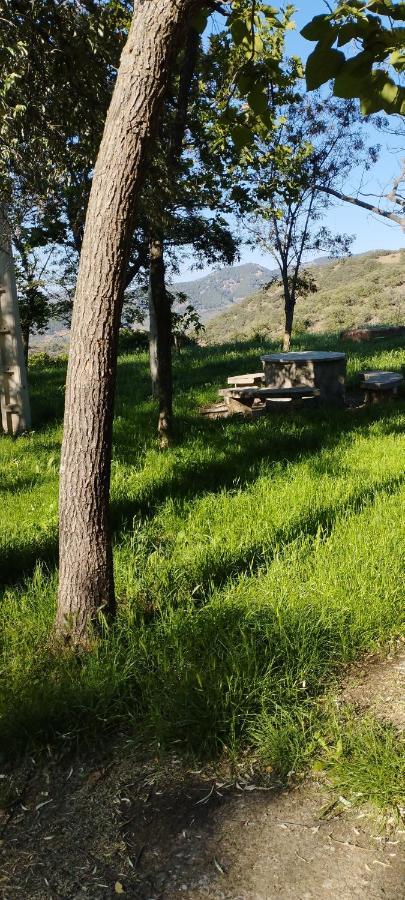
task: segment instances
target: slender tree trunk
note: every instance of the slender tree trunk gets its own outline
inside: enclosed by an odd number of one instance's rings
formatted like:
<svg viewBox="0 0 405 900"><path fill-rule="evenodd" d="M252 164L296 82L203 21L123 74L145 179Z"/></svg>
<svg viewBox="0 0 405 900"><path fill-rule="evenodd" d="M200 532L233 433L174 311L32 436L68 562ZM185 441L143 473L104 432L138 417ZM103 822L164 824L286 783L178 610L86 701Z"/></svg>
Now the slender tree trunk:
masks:
<svg viewBox="0 0 405 900"><path fill-rule="evenodd" d="M159 405L158 436L160 445L163 450L169 445L171 437L172 405L172 350L171 309L165 283L164 249L162 239L155 239L151 241L150 250L149 307L153 329L151 333L150 352L150 359L152 382Z"/></svg>
<svg viewBox="0 0 405 900"><path fill-rule="evenodd" d="M187 125L189 106L193 81L195 75L200 45L200 36L198 31L192 26L187 33L183 62L180 77L176 111L171 140L169 146L168 165L171 169L176 168L181 157L184 137Z"/></svg>
<svg viewBox="0 0 405 900"><path fill-rule="evenodd" d="M0 429L11 435L16 435L29 430L31 426L31 419L26 367L25 363L14 266L11 239L11 232L5 208L0 203Z"/></svg>
<svg viewBox="0 0 405 900"><path fill-rule="evenodd" d="M159 380L158 371L158 325L156 307L156 301L154 295L154 287L152 279L152 263L150 258L149 269L148 300L149 318L149 356L151 380L152 396L157 399L158 395Z"/></svg>
<svg viewBox="0 0 405 900"><path fill-rule="evenodd" d="M108 518L113 412L119 323L136 203L146 163L146 155L155 131L172 61L183 30L195 7L194 0L138 0L120 66L95 168L86 219L73 313L67 382L60 487L60 570L56 633L77 644L87 641L90 624L96 620L101 609L108 616L115 612L112 550Z"/></svg>
<svg viewBox="0 0 405 900"><path fill-rule="evenodd" d="M30 334L30 330L29 325L22 326L22 338L24 357L26 366L28 362L29 348Z"/></svg>
<svg viewBox="0 0 405 900"><path fill-rule="evenodd" d="M295 298L292 293L288 281L288 272L283 276L284 288L284 300L285 322L283 341L283 352L289 352L291 345L295 305Z"/></svg>
<svg viewBox="0 0 405 900"><path fill-rule="evenodd" d="M167 448L170 442L172 417L172 343L171 310L165 286L163 235L151 242L150 255L149 302L150 329L149 334L150 366L152 386L152 395L159 399L158 439L162 449ZM167 165L174 183L176 179L176 172L181 156L184 137L187 125L188 110L193 80L195 73L200 43L200 37L197 29L190 27L187 34L178 90L176 113L167 155Z"/></svg>
<svg viewBox="0 0 405 900"><path fill-rule="evenodd" d="M30 315L33 304L33 300L32 296L35 290L33 286L34 277L30 269L28 257L23 241L14 236L14 243L19 255L27 283L27 287L25 293L27 310L26 308L27 321L21 324L21 333L25 363L27 366L28 360L30 333Z"/></svg>

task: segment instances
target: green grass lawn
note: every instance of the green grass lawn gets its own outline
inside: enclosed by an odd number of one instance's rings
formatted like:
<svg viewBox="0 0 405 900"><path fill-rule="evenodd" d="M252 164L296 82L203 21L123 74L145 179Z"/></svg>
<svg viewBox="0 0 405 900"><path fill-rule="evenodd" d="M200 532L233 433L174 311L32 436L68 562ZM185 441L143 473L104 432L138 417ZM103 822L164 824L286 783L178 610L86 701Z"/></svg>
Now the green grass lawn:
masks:
<svg viewBox="0 0 405 900"><path fill-rule="evenodd" d="M311 754L322 719L322 699L344 664L402 630L404 607L404 400L366 410L305 412L294 416L262 418L253 423L240 420L207 421L198 416L198 406L212 400L228 375L258 369L260 353L269 348L254 342L234 346L185 350L175 361L176 433L174 449L161 454L155 443L156 410L149 394L147 357L140 353L120 356L112 473L112 510L119 620L90 651L78 656L53 654L50 639L57 585L57 488L65 362L36 359L30 365L35 433L14 441L3 436L0 441L1 478L0 537L2 545L0 627L0 734L3 752L54 740L62 733L84 740L102 732L121 733L160 746L175 744L199 756L248 747L284 774ZM395 341L347 346L350 382L365 367L405 370L405 351ZM305 346L336 347L335 338L310 337Z"/></svg>

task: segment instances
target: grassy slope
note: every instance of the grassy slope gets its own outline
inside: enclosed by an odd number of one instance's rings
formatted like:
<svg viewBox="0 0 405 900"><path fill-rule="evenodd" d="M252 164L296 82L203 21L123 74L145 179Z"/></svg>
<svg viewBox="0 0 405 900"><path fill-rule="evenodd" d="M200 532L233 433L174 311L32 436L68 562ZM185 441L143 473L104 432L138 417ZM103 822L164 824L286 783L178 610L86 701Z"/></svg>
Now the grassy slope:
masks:
<svg viewBox="0 0 405 900"><path fill-rule="evenodd" d="M198 417L197 405L212 400L227 374L254 367L265 346L255 343L185 352L176 362L177 439L175 449L163 455L155 449L153 434L156 415L149 394L147 360L142 354L120 357L112 484L116 576L120 610L117 625L106 633L105 641L78 660L67 654L56 658L48 649L56 593L57 477L63 394L64 362L34 362L31 371L37 432L16 442L2 437L0 444L2 502L0 512L3 595L0 611L0 735L4 751L66 731L76 735L118 729L167 744L176 739L198 754L248 744L284 772L311 749L320 719L318 699L342 664L400 630L403 618L404 506L404 402L360 412L329 412L263 419L251 424L239 420L205 421ZM405 369L405 351L396 343L349 347L349 378L365 366Z"/></svg>
<svg viewBox="0 0 405 900"><path fill-rule="evenodd" d="M312 269L319 292L297 301L295 324L296 331L331 332L362 323L403 323L405 319L405 251L390 254L377 251L371 254L331 262L327 265ZM257 334L273 338L281 334L283 321L283 303L280 289L274 287L249 297L212 319L206 326L206 341L220 343L225 340L250 339Z"/></svg>

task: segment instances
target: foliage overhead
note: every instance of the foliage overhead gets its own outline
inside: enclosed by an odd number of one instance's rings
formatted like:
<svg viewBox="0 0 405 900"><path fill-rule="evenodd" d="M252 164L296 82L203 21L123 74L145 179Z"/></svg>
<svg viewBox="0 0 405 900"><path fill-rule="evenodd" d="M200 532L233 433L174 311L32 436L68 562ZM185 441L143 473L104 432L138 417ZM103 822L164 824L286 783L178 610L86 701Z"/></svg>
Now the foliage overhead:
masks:
<svg viewBox="0 0 405 900"><path fill-rule="evenodd" d="M345 99L360 98L362 112L367 115L383 110L389 114L405 114L405 88L400 81L405 69L405 3L392 0L350 0L350 2L339 2L334 10L327 14L316 15L304 28L301 33L308 40L316 43L316 47L307 60L306 71L307 86L310 91L333 79L335 95Z"/></svg>
<svg viewBox="0 0 405 900"><path fill-rule="evenodd" d="M284 66L285 38L286 31L295 27L292 19L294 8L290 3L280 10L258 0L237 0L229 5L229 12L217 37L211 38L211 47L221 74L215 99L217 114L217 142L223 148L233 143L239 153L250 147L256 138L268 136L274 127L274 99L279 90L287 89L289 78ZM298 58L293 61L295 69L302 72Z"/></svg>

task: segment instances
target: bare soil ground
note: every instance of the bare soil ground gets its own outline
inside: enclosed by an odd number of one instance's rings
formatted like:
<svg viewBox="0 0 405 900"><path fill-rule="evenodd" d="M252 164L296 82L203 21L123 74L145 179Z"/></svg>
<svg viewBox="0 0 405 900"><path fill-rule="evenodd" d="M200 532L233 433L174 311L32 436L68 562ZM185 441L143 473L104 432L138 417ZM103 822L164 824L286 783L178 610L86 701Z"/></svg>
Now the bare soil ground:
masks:
<svg viewBox="0 0 405 900"><path fill-rule="evenodd" d="M390 722L400 731L405 730L405 653L400 646L384 660L377 657L369 659L366 664L361 663L351 668L345 680L340 698L341 702L353 705L359 712L370 711L377 717L384 721Z"/></svg>
<svg viewBox="0 0 405 900"><path fill-rule="evenodd" d="M141 900L173 900L177 898L224 900L329 900L333 898L401 900L405 895L405 828L370 818L364 811L354 810L342 798L332 797L325 785L310 778L286 792L264 775L258 778L246 757L230 781L225 769L191 772L174 755L163 764L154 758L141 762L129 745L119 745L106 752L50 755L47 761L28 759L16 769L3 772L0 784L0 896L5 900L23 897L32 900L103 900L120 894ZM348 672L343 689L342 702L383 715L400 727L404 725L402 692L405 660L396 654L385 660L372 660Z"/></svg>

